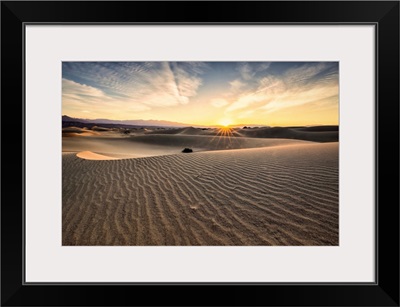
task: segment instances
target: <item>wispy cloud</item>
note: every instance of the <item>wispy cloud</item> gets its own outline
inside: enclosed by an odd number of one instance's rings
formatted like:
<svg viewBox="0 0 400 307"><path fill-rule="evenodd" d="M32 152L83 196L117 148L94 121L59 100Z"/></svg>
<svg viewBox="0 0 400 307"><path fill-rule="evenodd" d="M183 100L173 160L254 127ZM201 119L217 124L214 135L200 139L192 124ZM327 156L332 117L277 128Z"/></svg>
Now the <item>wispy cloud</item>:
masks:
<svg viewBox="0 0 400 307"><path fill-rule="evenodd" d="M245 80L250 80L254 75L254 71L253 71L248 63L241 63L238 67L238 69L242 78Z"/></svg>
<svg viewBox="0 0 400 307"><path fill-rule="evenodd" d="M241 90L247 85L239 79L232 80L234 81L229 82L230 86L230 90L231 92L236 94L237 93Z"/></svg>
<svg viewBox="0 0 400 307"><path fill-rule="evenodd" d="M337 76L338 72L336 69L334 70L331 69L332 67L330 63L320 62L322 63L309 64L305 64L288 70L283 76L283 78L287 84L291 85L292 84L296 86L302 86L306 85L310 83L329 81L333 80L337 80Z"/></svg>
<svg viewBox="0 0 400 307"><path fill-rule="evenodd" d="M158 107L168 107L188 103L191 97L195 96L199 87L202 83L200 76L205 66L201 63L196 63L186 62L182 63L154 62L132 63L113 63L89 62L79 63L75 62L71 63L63 63L63 75L66 80L72 80L76 81L73 87L67 83L63 89L65 101L77 103L88 103L87 101L102 103L115 103L118 107L133 110L143 110ZM80 84L80 87L75 84Z"/></svg>
<svg viewBox="0 0 400 307"><path fill-rule="evenodd" d="M252 92L254 93L249 93L241 96L226 109L227 112L230 112L246 108L256 103L263 102L268 98L265 94L266 93L256 92Z"/></svg>
<svg viewBox="0 0 400 307"><path fill-rule="evenodd" d="M229 82L229 91L226 93L224 93L224 98L215 99L210 103L216 107L220 107L227 106L226 111L230 112L231 111L237 110L248 107L255 102L263 101L263 95L261 95L257 92L251 91L259 78L266 73L271 64L272 63L266 62L240 62L236 64L236 69L239 73L238 78L234 79ZM231 105L228 101L233 101L236 97L236 100ZM243 95L243 93L248 93L248 95Z"/></svg>
<svg viewBox="0 0 400 307"><path fill-rule="evenodd" d="M268 113L275 112L282 109L314 102L330 98L334 96L338 97L338 73L336 69L331 69L331 65L324 63L319 63L315 64L306 64L290 69L283 73L278 75L267 75L259 79L253 88L239 96L235 101L226 108L226 112L230 113L235 112L239 112L249 114L247 108L252 108L251 114L256 110ZM244 114L238 114L241 118Z"/></svg>
<svg viewBox="0 0 400 307"><path fill-rule="evenodd" d="M126 98L116 98L108 95L103 91L97 88L72 81L67 79L62 79L62 97L64 109L73 113L76 112L89 113L100 116L103 114L103 110L106 108L111 117L115 114L119 115L125 111L129 114L131 112L140 112L150 110L150 107L140 103L133 102Z"/></svg>
<svg viewBox="0 0 400 307"><path fill-rule="evenodd" d="M269 62L241 62L243 63L238 63L237 68L243 80L250 80L255 77L258 73L266 71L270 66L272 64Z"/></svg>
<svg viewBox="0 0 400 307"><path fill-rule="evenodd" d="M211 105L217 108L220 108L229 104L230 103L226 100L221 98L215 98L211 100Z"/></svg>
<svg viewBox="0 0 400 307"><path fill-rule="evenodd" d="M331 98L332 97L337 97L338 91L337 86L331 85L329 86L319 86L314 89L308 89L300 92L292 91L282 94L278 97L267 102L264 106L260 107L260 110L265 110L268 114L285 108L303 105L306 104L313 103Z"/></svg>

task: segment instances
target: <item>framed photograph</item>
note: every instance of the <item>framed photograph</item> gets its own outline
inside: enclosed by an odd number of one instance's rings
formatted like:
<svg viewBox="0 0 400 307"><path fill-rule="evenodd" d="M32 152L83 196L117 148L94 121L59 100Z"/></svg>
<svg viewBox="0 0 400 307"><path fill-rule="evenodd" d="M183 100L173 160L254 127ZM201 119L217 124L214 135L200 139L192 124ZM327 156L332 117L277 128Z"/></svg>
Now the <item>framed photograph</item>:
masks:
<svg viewBox="0 0 400 307"><path fill-rule="evenodd" d="M93 2L21 2L5 1L1 3L2 45L2 141L1 305L12 306L238 305L243 306L399 306L399 1L331 2L327 1L191 2Z"/></svg>

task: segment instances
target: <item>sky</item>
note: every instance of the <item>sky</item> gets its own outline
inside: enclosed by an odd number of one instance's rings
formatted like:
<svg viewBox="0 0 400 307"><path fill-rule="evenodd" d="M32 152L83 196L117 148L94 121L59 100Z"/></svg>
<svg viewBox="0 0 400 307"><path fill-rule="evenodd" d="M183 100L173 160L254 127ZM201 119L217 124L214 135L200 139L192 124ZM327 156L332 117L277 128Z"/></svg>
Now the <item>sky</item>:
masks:
<svg viewBox="0 0 400 307"><path fill-rule="evenodd" d="M62 62L62 113L71 117L91 119L103 118L117 120L164 120L188 124L209 126L216 125L234 125L247 124L273 126L314 125L338 125L339 91L339 62Z"/></svg>

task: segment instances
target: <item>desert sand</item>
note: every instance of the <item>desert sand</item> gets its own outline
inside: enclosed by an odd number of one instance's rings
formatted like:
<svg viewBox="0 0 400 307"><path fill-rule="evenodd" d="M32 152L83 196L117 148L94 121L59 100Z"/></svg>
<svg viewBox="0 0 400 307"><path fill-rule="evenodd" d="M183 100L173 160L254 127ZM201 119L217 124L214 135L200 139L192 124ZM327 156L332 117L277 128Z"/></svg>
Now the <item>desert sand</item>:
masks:
<svg viewBox="0 0 400 307"><path fill-rule="evenodd" d="M339 245L338 166L338 132L331 129L315 129L308 127L297 127L289 129L236 129L224 131L212 129L184 128L145 131L141 130L124 135L115 131L96 129L67 128L63 133L62 182L62 245L146 245L201 246L306 245ZM184 147L193 148L194 153L180 153Z"/></svg>

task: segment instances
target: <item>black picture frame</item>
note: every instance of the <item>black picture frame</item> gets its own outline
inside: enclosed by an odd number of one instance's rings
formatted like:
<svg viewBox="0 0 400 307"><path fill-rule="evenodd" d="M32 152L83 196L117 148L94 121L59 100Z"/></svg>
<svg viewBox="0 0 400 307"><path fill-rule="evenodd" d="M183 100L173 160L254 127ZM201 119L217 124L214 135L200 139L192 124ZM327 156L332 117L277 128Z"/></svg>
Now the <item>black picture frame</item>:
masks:
<svg viewBox="0 0 400 307"><path fill-rule="evenodd" d="M245 2L236 1L210 2L178 2L90 1L86 2L70 1L2 1L1 6L1 206L1 306L123 306L132 305L163 306L176 305L199 306L203 305L252 306L399 306L399 1L343 1L339 2L323 1L267 1ZM373 24L376 30L376 181L376 282L363 284L341 283L334 284L236 283L227 284L211 283L106 284L25 284L24 279L24 242L23 238L24 220L23 210L25 200L24 155L24 25L32 22L47 24L91 23L143 23L187 24L192 23L239 24Z"/></svg>

